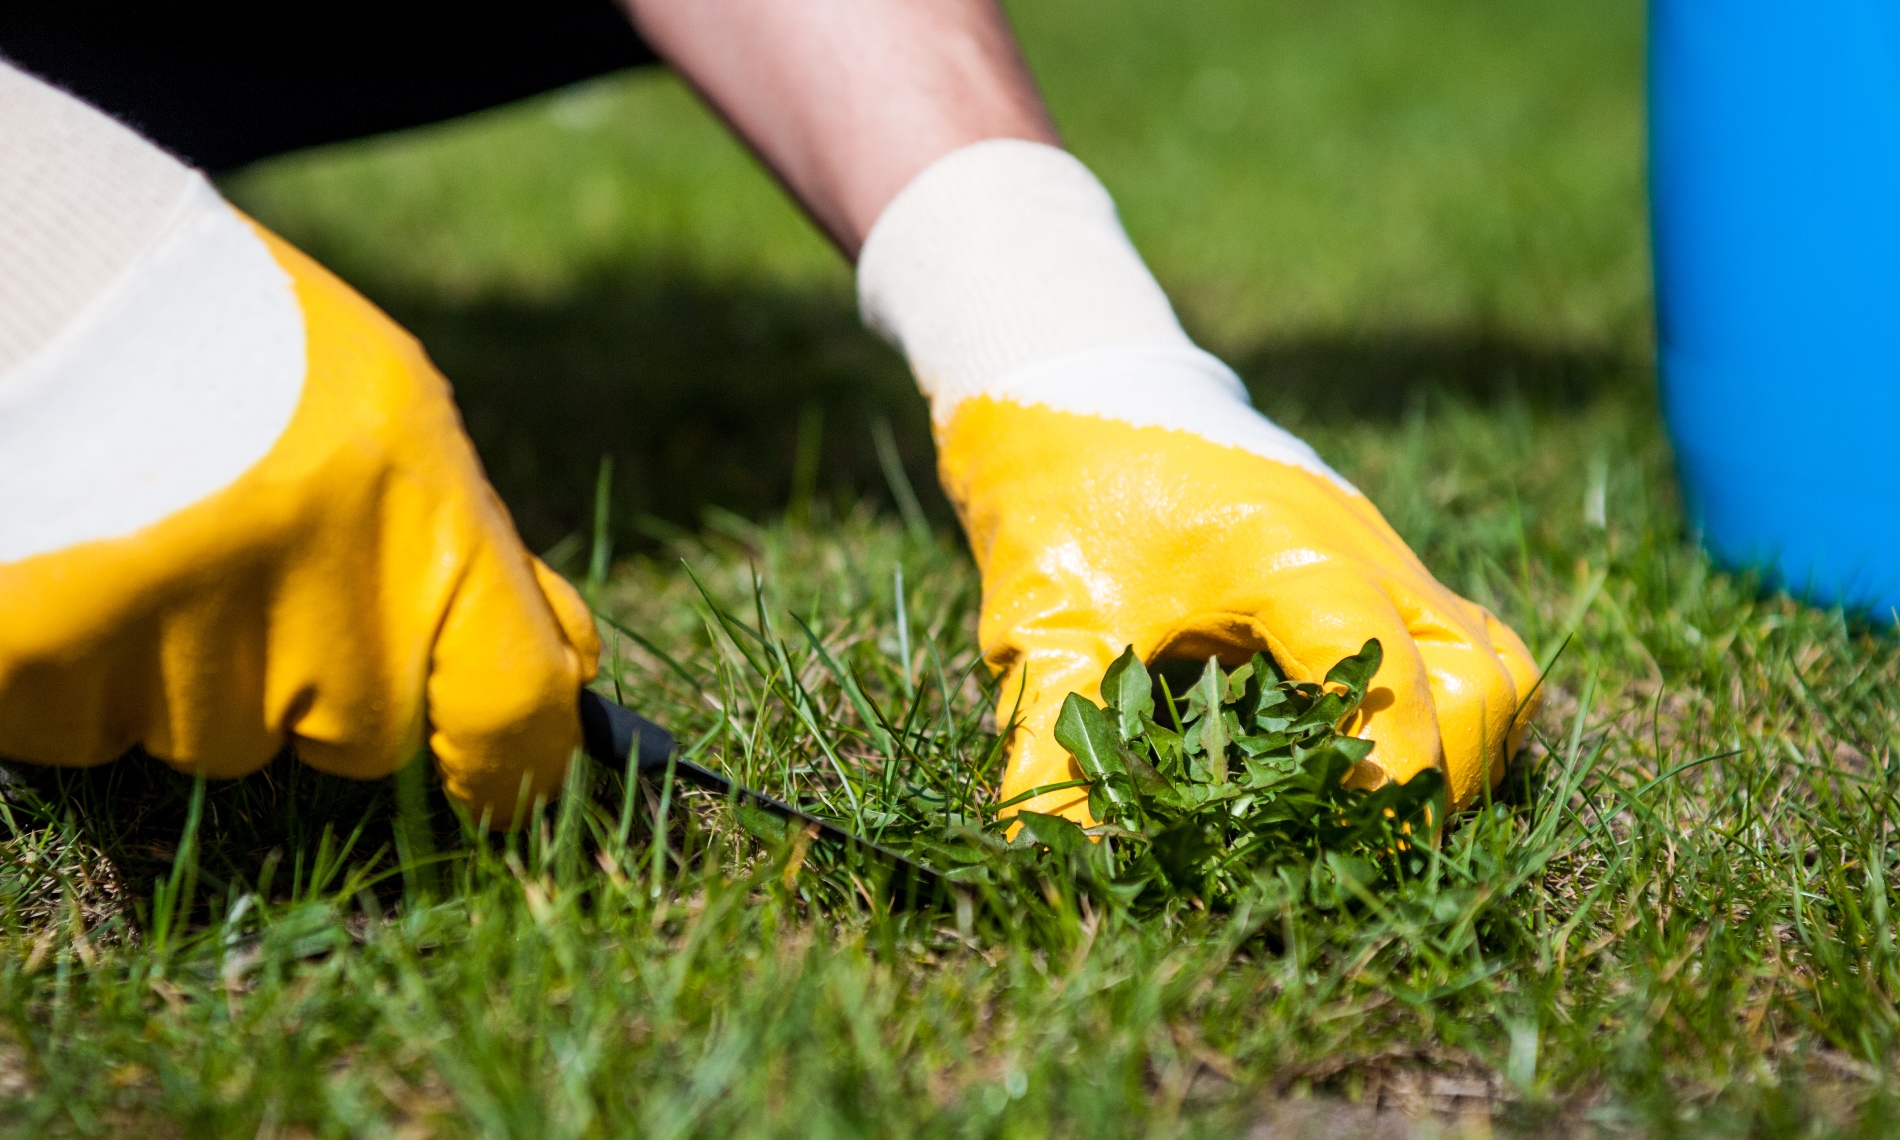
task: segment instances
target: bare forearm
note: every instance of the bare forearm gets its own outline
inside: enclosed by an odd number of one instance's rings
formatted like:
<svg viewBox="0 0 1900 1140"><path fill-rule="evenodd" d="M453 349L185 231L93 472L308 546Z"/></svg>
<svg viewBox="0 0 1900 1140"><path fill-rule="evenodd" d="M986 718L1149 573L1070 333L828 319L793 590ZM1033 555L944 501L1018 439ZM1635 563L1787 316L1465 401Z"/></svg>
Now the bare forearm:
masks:
<svg viewBox="0 0 1900 1140"><path fill-rule="evenodd" d="M954 149L987 139L1008 137L1055 144L1058 136L995 0L622 0L647 40L695 86L762 157L853 260L869 228L892 197L927 165Z"/></svg>

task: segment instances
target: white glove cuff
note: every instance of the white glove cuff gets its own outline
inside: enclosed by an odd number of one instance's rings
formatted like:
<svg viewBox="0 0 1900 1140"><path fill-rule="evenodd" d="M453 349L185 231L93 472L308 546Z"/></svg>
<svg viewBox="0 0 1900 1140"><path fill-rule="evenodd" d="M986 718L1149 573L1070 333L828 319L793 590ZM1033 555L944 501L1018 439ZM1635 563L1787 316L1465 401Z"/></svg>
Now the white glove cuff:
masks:
<svg viewBox="0 0 1900 1140"><path fill-rule="evenodd" d="M200 175L98 111L0 62L0 505L0 563L133 532L226 486L265 454L288 425L302 393L306 364L303 318L290 280L255 233Z"/></svg>
<svg viewBox="0 0 1900 1140"><path fill-rule="evenodd" d="M918 174L887 206L866 237L858 265L859 299L865 322L904 350L937 422L945 423L959 402L977 394L1186 432L1309 470L1346 485L1306 444L1252 410L1240 379L1221 361L1196 347L1181 328L1166 297L1128 239L1105 187L1076 158L1055 147L1019 140L988 140L953 151Z"/></svg>
<svg viewBox="0 0 1900 1140"><path fill-rule="evenodd" d="M1013 369L1073 351L1134 342L1191 347L1165 296L1126 236L1107 191L1082 163L1057 147L1001 138L969 145L938 160L913 179L883 211L864 242L858 266L859 301L866 323L903 349L937 416Z"/></svg>
<svg viewBox="0 0 1900 1140"><path fill-rule="evenodd" d="M196 177L191 169L94 108L0 61L0 375L29 357L60 333L170 227L182 210Z"/></svg>

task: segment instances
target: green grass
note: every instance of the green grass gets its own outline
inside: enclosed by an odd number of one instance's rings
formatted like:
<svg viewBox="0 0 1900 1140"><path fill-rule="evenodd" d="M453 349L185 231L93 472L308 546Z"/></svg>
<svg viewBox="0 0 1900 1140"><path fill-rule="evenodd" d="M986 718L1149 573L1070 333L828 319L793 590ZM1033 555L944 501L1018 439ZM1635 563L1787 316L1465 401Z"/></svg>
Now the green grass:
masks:
<svg viewBox="0 0 1900 1140"><path fill-rule="evenodd" d="M1136 920L1064 893L1010 915L883 914L796 844L759 842L721 805L587 769L539 825L511 842L467 840L419 772L383 785L345 785L282 762L257 778L202 790L145 761L12 787L0 879L0 1129L26 1134L363 1135L1337 1135L1557 1130L1647 1135L1883 1135L1892 1129L1900 964L1892 930L1899 648L1892 635L1716 571L1684 535L1646 354L1637 5L1430 0L1300 3L1020 3L1023 36L1075 147L1100 170L1195 331L1242 369L1263 408L1300 430L1377 502L1441 579L1506 616L1553 671L1534 740L1496 799L1455 822L1427 872L1366 896L1291 873L1260 884L1231 911ZM534 545L585 576L599 458L614 456L608 535L623 554L597 594L601 609L672 659L613 635L607 685L741 779L852 819L871 811L890 765L981 800L996 777L993 725L972 639L978 582L931 481L927 427L898 360L855 326L844 268L670 79L623 78L456 126L282 161L232 179L236 200L334 265L419 333L453 379L483 456ZM923 502L923 528L899 518L872 436L881 413ZM711 619L706 598L755 624L755 581L780 648L749 661ZM874 732L792 617L805 620L893 727ZM853 808L836 772L864 781Z"/></svg>

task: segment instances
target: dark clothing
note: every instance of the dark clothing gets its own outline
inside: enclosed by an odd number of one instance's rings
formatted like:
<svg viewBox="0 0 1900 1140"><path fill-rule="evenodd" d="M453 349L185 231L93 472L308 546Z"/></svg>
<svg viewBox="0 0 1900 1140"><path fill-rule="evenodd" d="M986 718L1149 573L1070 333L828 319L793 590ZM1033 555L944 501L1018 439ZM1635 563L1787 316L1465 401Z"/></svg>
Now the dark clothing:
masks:
<svg viewBox="0 0 1900 1140"><path fill-rule="evenodd" d="M656 59L610 0L127 0L0 0L0 55L130 123L165 148L210 171L224 170L287 151L444 120Z"/></svg>

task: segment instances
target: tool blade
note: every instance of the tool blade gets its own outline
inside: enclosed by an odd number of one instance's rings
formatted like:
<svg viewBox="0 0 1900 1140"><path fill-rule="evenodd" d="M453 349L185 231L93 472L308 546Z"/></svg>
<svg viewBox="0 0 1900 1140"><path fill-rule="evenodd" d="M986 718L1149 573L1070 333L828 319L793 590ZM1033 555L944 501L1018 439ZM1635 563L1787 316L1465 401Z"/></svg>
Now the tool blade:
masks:
<svg viewBox="0 0 1900 1140"><path fill-rule="evenodd" d="M845 850L858 850L888 865L893 870L893 899L915 904L933 896L942 884L937 873L899 853L767 795L734 782L717 772L675 756L678 747L674 737L654 722L591 690L581 691L580 706L585 751L598 763L623 768L631 757L638 774L661 776L670 762L677 778L702 789L757 808L798 825L815 829L815 838Z"/></svg>

